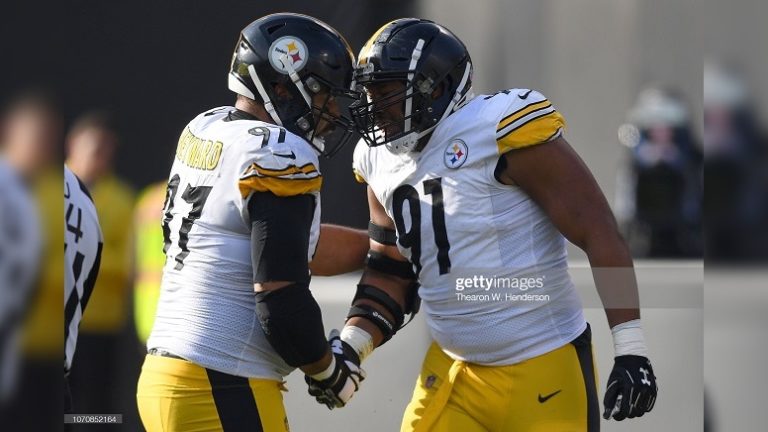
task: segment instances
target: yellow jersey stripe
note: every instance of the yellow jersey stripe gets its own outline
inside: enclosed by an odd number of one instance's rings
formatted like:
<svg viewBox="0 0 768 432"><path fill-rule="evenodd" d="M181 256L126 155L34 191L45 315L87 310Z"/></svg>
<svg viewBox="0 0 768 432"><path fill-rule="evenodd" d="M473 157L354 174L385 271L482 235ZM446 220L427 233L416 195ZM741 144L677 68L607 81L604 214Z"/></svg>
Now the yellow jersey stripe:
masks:
<svg viewBox="0 0 768 432"><path fill-rule="evenodd" d="M246 172L246 176L257 175L268 177L277 177L296 174L309 174L317 172L316 167L311 162L299 167L292 165L280 170L265 168L255 163L253 163Z"/></svg>
<svg viewBox="0 0 768 432"><path fill-rule="evenodd" d="M565 126L565 121L561 114L556 110L551 113L532 119L513 129L503 136L497 139L497 145L499 153L503 154L511 150L527 147L549 141L557 136Z"/></svg>
<svg viewBox="0 0 768 432"><path fill-rule="evenodd" d="M513 122L524 117L525 116L536 110L548 108L551 104L546 98L542 101L533 103L526 106L510 114L502 119L499 123L497 128L497 132L499 131Z"/></svg>
<svg viewBox="0 0 768 432"><path fill-rule="evenodd" d="M502 139L508 135L523 127L529 123L541 118L545 117L553 113L557 112L554 108L550 107L545 107L547 108L540 109L528 114L525 118L522 118L517 122L507 126L505 129L499 132L497 131L496 139L498 140Z"/></svg>
<svg viewBox="0 0 768 432"><path fill-rule="evenodd" d="M238 185L242 198L246 198L251 192L270 192L278 196L294 196L319 191L322 184L322 176L319 175L308 179L290 179L274 177L265 177L253 176L242 179L238 182Z"/></svg>

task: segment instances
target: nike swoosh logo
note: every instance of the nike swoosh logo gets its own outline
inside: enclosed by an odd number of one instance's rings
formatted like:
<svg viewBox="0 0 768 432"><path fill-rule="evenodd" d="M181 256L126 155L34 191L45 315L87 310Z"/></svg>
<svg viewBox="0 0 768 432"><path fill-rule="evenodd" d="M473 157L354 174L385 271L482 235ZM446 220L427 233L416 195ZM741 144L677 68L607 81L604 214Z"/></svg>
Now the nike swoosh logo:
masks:
<svg viewBox="0 0 768 432"><path fill-rule="evenodd" d="M543 403L561 392L563 390L557 390L555 392L545 396L543 396L540 394L538 395L538 399L539 403Z"/></svg>
<svg viewBox="0 0 768 432"><path fill-rule="evenodd" d="M527 99L527 98L532 91L533 90L528 90L526 93L522 94L518 94L518 97L523 100Z"/></svg>
<svg viewBox="0 0 768 432"><path fill-rule="evenodd" d="M292 150L290 154L273 153L274 157L275 156L292 159L296 159L296 156L294 152Z"/></svg>

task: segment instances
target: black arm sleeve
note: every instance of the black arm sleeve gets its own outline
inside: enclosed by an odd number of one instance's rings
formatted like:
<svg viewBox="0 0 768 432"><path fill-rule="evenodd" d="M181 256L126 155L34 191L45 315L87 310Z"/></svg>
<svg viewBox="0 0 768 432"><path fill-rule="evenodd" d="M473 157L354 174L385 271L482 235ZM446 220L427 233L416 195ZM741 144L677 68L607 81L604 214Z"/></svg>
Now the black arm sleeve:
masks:
<svg viewBox="0 0 768 432"><path fill-rule="evenodd" d="M311 195L280 197L266 193L253 193L248 204L252 230L251 239L253 271L253 279L255 283L271 281L290 281L291 285L272 291L256 293L256 310L265 336L275 350L290 366L297 367L317 361L327 352L328 346L323 327L321 312L308 287L309 280L308 255L309 240L315 209L315 198Z"/></svg>
<svg viewBox="0 0 768 432"><path fill-rule="evenodd" d="M251 250L253 269L253 281L257 283L276 281L309 282L308 252L310 234L316 205L314 196L308 194L285 197L279 197L267 192L261 192L252 194L248 204L252 231L251 236Z"/></svg>
<svg viewBox="0 0 768 432"><path fill-rule="evenodd" d="M256 293L257 312L263 332L271 345L287 364L293 367L299 367L320 360L329 348L325 335L320 308L313 297L306 283L297 283L272 291Z"/></svg>

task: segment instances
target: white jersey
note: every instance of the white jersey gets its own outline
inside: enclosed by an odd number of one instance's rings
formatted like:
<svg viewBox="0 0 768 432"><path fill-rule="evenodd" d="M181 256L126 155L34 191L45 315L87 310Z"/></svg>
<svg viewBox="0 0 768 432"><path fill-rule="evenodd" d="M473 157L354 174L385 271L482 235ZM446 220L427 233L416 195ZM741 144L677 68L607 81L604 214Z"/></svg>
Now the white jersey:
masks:
<svg viewBox="0 0 768 432"><path fill-rule="evenodd" d="M321 178L317 154L305 140L277 126L256 120L232 107L220 107L199 115L188 124L180 137L169 180L163 217L166 263L163 273L162 286L153 329L148 341L148 348L162 349L202 366L232 375L280 380L292 370L274 350L265 337L257 317L251 257L251 227L247 203L253 192L270 192L280 196L310 194L315 197L315 208L307 260L311 260L319 235Z"/></svg>
<svg viewBox="0 0 768 432"><path fill-rule="evenodd" d="M14 170L0 156L0 406L12 394L18 374L19 343L24 314L32 296L34 280L39 266L39 256L41 247L40 228L35 205L25 186Z"/></svg>
<svg viewBox="0 0 768 432"><path fill-rule="evenodd" d="M355 149L353 166L357 179L368 184L396 226L399 251L414 264L421 286L419 292L432 337L451 358L487 365L513 364L549 352L573 340L586 328L580 300L567 272L565 240L545 214L521 188L499 183L494 174L500 156L508 151L553 140L561 135L565 124L563 118L542 94L525 89L513 89L487 96L478 96L440 123L422 151L396 155L383 146L370 148L362 140Z"/></svg>
<svg viewBox="0 0 768 432"><path fill-rule="evenodd" d="M64 226L65 240L64 251L65 257L64 276L65 280L64 299L65 371L69 371L76 348L79 325L94 287L98 274L103 244L103 237L98 218L97 212L88 190L69 168L64 166Z"/></svg>

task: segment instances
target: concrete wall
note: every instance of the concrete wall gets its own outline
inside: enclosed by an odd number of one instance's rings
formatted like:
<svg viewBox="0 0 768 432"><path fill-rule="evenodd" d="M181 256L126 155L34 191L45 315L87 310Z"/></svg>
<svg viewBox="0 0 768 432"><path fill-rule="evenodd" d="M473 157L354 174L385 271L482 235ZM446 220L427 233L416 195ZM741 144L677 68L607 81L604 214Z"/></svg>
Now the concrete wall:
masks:
<svg viewBox="0 0 768 432"><path fill-rule="evenodd" d="M564 114L569 124L566 136L589 165L609 199L613 196L616 170L624 153L617 140L617 131L637 93L647 83L656 82L680 89L690 102L694 113L701 113L701 58L696 0L539 0L481 0L474 2L455 0L426 0L421 2L420 15L444 24L467 43L475 65L476 91L485 92L512 87L534 87L546 94Z"/></svg>

